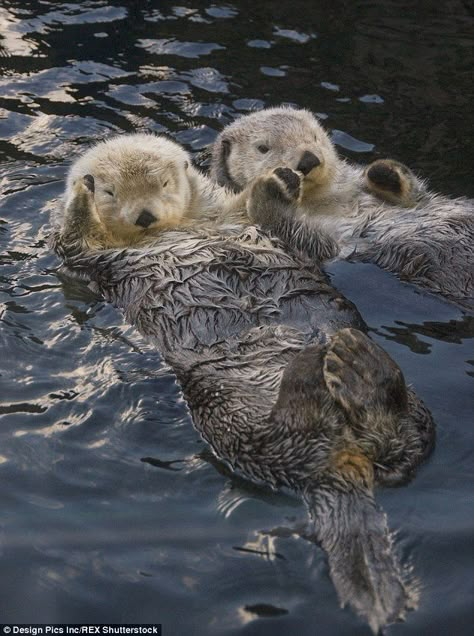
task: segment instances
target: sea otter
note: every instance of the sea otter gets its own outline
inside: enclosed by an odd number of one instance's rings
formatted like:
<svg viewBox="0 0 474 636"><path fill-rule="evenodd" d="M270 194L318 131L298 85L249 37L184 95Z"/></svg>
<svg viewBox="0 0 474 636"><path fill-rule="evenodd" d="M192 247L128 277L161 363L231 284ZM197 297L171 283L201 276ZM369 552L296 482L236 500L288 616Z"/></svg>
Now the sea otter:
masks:
<svg viewBox="0 0 474 636"><path fill-rule="evenodd" d="M182 147L165 137L152 134L126 134L109 138L94 145L73 163L69 171L66 184L65 203L74 195L74 184L77 179L88 173L94 174L95 203L100 222L100 230L94 233L90 227L86 235L90 247L104 248L125 247L146 242L164 230L188 225L195 228L199 223L205 224L219 213L231 216L244 213L246 194L236 195L214 183L192 165L190 156Z"/></svg>
<svg viewBox="0 0 474 636"><path fill-rule="evenodd" d="M88 174L69 185L66 205L57 209L51 243L68 268L123 311L127 320L154 343L179 380L196 428L220 458L251 479L262 481L274 488L287 487L299 494L307 504L310 520L305 535L322 546L328 555L330 573L342 605L349 603L377 632L384 624L404 618L406 610L416 606L416 591L395 554L385 515L374 501L374 486L406 483L433 447L434 425L428 409L407 385L396 363L365 334L366 328L355 307L330 286L318 266L292 253L292 247L254 227L217 227L205 231L188 227L164 231L126 249L98 249L104 227L96 200L95 175ZM293 206L300 196L299 176L284 168L253 183L248 196L248 213L257 221L270 210L293 217Z"/></svg>
<svg viewBox="0 0 474 636"><path fill-rule="evenodd" d="M297 171L302 179L301 195L293 209L298 221L300 234L308 234L302 241L311 245L311 233L315 236L316 247L326 247L320 256L324 258L341 258L374 263L408 281L463 305L474 306L474 200L466 198L451 198L431 192L424 181L416 177L411 170L402 164L391 160L379 160L364 168L341 159L326 132L310 111L286 107L276 107L245 115L223 129L212 148L211 175L216 182L236 192L242 191L257 177L267 174L281 166ZM266 229L279 235L278 220L268 217Z"/></svg>

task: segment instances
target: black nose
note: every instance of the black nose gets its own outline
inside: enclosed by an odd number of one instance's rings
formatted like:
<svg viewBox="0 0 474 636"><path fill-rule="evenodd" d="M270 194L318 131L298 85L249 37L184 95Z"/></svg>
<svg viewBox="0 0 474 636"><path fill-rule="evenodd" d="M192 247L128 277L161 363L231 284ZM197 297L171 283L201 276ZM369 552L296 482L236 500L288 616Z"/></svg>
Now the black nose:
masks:
<svg viewBox="0 0 474 636"><path fill-rule="evenodd" d="M311 170L320 165L320 161L317 156L312 153L306 150L303 154L297 167L297 169L305 175L309 174Z"/></svg>
<svg viewBox="0 0 474 636"><path fill-rule="evenodd" d="M151 224L157 220L155 216L150 212L148 210L144 209L140 214L135 223L135 224L144 228L148 228Z"/></svg>

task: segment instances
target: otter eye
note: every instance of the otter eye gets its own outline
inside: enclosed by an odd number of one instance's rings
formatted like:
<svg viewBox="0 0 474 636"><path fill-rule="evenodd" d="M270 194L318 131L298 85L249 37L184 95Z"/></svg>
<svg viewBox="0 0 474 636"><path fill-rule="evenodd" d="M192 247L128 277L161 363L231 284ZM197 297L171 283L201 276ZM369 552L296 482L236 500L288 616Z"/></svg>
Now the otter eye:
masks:
<svg viewBox="0 0 474 636"><path fill-rule="evenodd" d="M112 197L114 196L114 195L113 191L109 190L104 190L104 193Z"/></svg>
<svg viewBox="0 0 474 636"><path fill-rule="evenodd" d="M268 153L270 149L267 145L263 144L262 144L257 147L257 148L260 153L264 154Z"/></svg>
<svg viewBox="0 0 474 636"><path fill-rule="evenodd" d="M164 188L168 185L169 181L165 181L162 186Z"/></svg>

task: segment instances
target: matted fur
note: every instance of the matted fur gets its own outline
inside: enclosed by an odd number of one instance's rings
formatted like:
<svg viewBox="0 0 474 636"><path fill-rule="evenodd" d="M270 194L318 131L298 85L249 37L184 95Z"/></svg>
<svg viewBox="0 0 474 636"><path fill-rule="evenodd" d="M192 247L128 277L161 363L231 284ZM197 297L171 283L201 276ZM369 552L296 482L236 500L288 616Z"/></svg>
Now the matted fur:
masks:
<svg viewBox="0 0 474 636"><path fill-rule="evenodd" d="M102 224L89 178L74 181L67 205L56 214L52 245L71 272L89 281L91 286L123 311L127 320L154 343L179 380L195 426L219 458L252 479L260 480L273 487L288 486L304 498L311 519L305 536L321 544L328 554L330 572L342 604L349 603L377 631L385 624L401 618L416 604L416 591L394 549L384 513L373 500L374 484L396 484L408 480L433 447L434 429L429 411L407 386L397 365L363 333L366 328L355 307L333 288L319 268L288 252L279 240L270 238L257 228L220 228L205 232L189 228L164 232L128 249L98 249ZM249 214L254 204L285 208L289 205L282 181L270 181L249 199Z"/></svg>
<svg viewBox="0 0 474 636"><path fill-rule="evenodd" d="M465 198L453 198L430 192L424 182L400 164L400 192L395 196L391 192L382 190L368 178L363 168L340 158L324 129L310 111L278 106L241 117L222 131L213 146L211 174L215 181L237 192L246 187L254 180L279 167L297 169L304 152L311 152L319 158L320 164L303 177L301 196L295 211L301 223L300 233L307 235L306 245L320 237L333 242L334 248L329 257L372 262L429 291L468 306L474 306L474 200ZM262 155L261 147L269 149ZM388 202L380 199L383 194Z"/></svg>

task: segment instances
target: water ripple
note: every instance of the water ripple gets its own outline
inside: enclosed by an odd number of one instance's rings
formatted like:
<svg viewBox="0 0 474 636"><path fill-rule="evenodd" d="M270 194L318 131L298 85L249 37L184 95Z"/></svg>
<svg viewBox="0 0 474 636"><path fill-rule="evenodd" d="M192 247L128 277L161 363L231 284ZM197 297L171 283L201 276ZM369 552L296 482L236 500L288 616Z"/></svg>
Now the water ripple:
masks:
<svg viewBox="0 0 474 636"><path fill-rule="evenodd" d="M81 283L64 275L47 246L49 213L59 202L70 161L92 143L108 135L137 130L163 132L182 142L202 168L209 164L208 146L225 124L246 113L282 102L312 109L324 120L341 155L365 163L385 154L406 162L447 193L473 195L469 120L472 108L472 17L463 2L449 2L414 15L411 4L393 0L378 3L280 4L266 0L254 4L195 2L168 3L95 0L3 0L0 10L0 339L2 353L0 416L0 552L3 582L0 612L5 622L124 622L162 622L166 632L226 636L279 631L309 636L317 625L320 633L350 636L366 629L350 612L340 612L321 550L296 537L291 529L304 511L299 501L241 479L213 456L191 426L190 416L174 377L152 346L125 324L120 314ZM469 561L471 528L469 498L472 486L472 318L438 300L422 295L372 266L331 264L332 281L355 302L370 325L373 337L387 349L434 412L439 432L436 452L409 487L379 493L393 528L400 528L400 547L423 578L422 610L399 629L407 633L470 635Z"/></svg>

